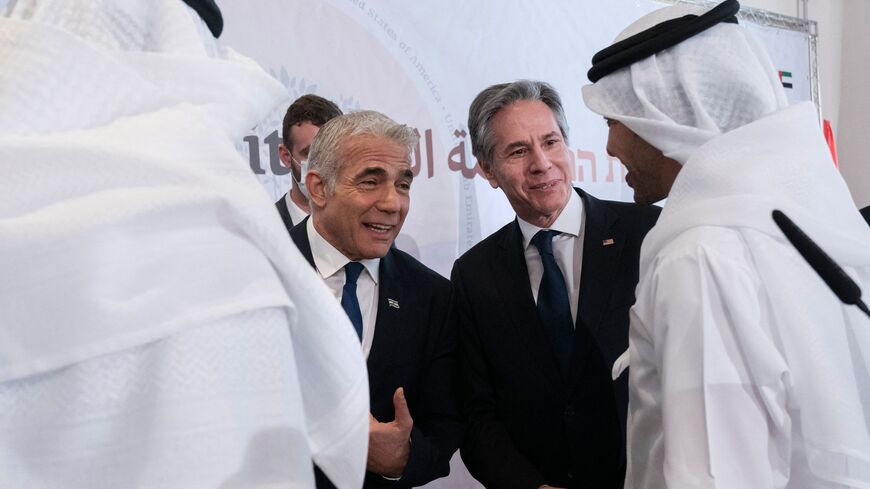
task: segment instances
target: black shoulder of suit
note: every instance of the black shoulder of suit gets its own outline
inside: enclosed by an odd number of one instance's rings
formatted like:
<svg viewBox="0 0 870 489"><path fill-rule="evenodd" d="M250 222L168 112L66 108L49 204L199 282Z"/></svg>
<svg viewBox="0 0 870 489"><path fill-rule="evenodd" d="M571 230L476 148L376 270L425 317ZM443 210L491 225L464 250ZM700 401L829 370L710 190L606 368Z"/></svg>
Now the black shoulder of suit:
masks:
<svg viewBox="0 0 870 489"><path fill-rule="evenodd" d="M405 269L409 272L415 274L415 280L423 280L442 285L449 284L449 280L427 266L409 254L393 246L391 250L394 260L401 261Z"/></svg>

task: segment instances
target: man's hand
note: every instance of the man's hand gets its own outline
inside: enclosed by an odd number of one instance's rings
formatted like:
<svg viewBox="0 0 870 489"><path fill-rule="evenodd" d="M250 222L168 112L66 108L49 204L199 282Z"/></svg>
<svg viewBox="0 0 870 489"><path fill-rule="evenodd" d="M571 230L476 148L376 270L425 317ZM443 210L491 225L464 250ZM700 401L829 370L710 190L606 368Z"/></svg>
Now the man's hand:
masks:
<svg viewBox="0 0 870 489"><path fill-rule="evenodd" d="M391 478L397 478L401 476L407 463L410 451L410 435L413 425L413 420L410 414L404 394L403 388L399 387L394 393L393 400L395 415L395 420L387 423L381 423L370 414L370 431L367 470Z"/></svg>

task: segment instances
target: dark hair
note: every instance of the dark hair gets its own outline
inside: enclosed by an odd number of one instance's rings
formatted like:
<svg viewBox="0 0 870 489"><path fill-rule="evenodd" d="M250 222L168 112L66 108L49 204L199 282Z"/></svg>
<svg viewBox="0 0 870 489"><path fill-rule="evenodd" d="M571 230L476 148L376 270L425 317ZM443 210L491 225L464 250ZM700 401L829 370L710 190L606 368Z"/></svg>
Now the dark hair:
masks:
<svg viewBox="0 0 870 489"><path fill-rule="evenodd" d="M316 126L320 127L328 121L343 114L336 104L331 101L313 94L307 94L294 101L288 108L283 120L282 129L282 140L284 144L288 149L292 148L293 142L291 136L291 127L296 124L309 121Z"/></svg>
<svg viewBox="0 0 870 489"><path fill-rule="evenodd" d="M479 93L472 103L469 110L468 123L472 146L472 152L483 167L487 168L492 161L495 143L495 139L490 126L490 121L499 111L515 102L522 100L534 100L541 101L549 107L559 127L566 144L568 144L568 126L559 95L552 86L544 82L529 80L520 80L510 83L504 83L490 86Z"/></svg>

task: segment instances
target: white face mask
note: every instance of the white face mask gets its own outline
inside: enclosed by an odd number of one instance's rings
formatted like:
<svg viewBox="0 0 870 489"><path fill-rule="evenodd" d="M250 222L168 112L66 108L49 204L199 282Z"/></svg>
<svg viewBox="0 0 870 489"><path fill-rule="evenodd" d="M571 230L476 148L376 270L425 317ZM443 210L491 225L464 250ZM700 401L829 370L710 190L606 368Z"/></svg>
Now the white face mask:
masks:
<svg viewBox="0 0 870 489"><path fill-rule="evenodd" d="M306 174L308 173L309 164L307 159L301 161L297 160L291 156L291 159L296 162L300 165L300 179L297 180L295 176L291 170L291 175L298 187L300 191L306 199L309 198L308 190L305 183Z"/></svg>

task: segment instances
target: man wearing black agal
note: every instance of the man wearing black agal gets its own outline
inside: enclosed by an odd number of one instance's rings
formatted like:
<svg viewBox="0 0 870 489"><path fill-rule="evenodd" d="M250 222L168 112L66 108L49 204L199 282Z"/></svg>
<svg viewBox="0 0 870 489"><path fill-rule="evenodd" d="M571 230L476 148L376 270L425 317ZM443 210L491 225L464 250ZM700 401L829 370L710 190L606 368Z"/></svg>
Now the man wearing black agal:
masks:
<svg viewBox="0 0 870 489"><path fill-rule="evenodd" d="M621 488L624 476L627 372L612 380L613 366L628 348L628 310L633 303L641 241L658 216L659 208L599 200L570 184L568 130L560 99L554 88L543 82L523 80L489 87L478 95L470 107L469 122L473 151L491 185L503 190L518 218L481 242L458 259L452 273L460 333L460 356L465 388L464 410L468 425L461 455L471 474L486 486L499 489L553 487Z"/></svg>

